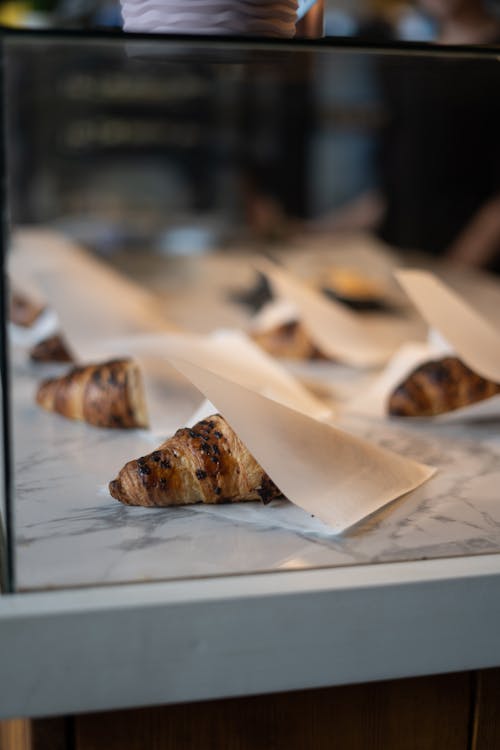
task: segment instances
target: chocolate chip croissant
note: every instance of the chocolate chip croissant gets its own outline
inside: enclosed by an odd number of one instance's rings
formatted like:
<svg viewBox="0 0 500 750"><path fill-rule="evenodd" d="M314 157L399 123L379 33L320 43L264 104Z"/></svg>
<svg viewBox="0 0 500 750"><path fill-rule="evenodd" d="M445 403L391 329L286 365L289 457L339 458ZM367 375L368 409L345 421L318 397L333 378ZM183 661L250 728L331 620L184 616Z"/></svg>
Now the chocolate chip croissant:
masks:
<svg viewBox="0 0 500 750"><path fill-rule="evenodd" d="M389 398L388 411L391 416L433 416L448 412L480 401L500 393L500 385L484 378L472 371L457 357L446 357L439 360L427 362L417 368L397 387Z"/></svg>
<svg viewBox="0 0 500 750"><path fill-rule="evenodd" d="M129 462L122 468L116 479L110 482L109 489L112 496L124 504L144 506L170 506L200 503L213 504L259 499L266 503L281 495L280 491L249 452L221 415L214 415L198 422L192 429L186 428L180 429L157 449L148 455Z"/></svg>
<svg viewBox="0 0 500 750"><path fill-rule="evenodd" d="M63 363L68 362L73 362L74 358L70 351L67 343L62 334L56 334L40 341L31 348L30 353L30 359L34 362L40 363L55 362Z"/></svg>
<svg viewBox="0 0 500 750"><path fill-rule="evenodd" d="M137 365L131 359L120 359L98 364L93 364L73 368L64 376L47 380L40 385L36 397L37 403L46 410L56 412L68 418L85 421L98 427L117 428L129 428L146 427L148 422L146 405L141 374Z"/></svg>

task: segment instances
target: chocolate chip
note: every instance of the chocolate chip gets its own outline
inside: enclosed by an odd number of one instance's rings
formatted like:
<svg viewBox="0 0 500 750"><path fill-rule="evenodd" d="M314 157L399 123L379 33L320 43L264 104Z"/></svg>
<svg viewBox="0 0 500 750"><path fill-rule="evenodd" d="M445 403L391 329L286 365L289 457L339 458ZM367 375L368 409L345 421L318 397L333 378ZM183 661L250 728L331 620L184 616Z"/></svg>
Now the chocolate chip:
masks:
<svg viewBox="0 0 500 750"><path fill-rule="evenodd" d="M197 478L201 480L206 478L207 477L207 473L205 471L201 470L196 470L196 474Z"/></svg>
<svg viewBox="0 0 500 750"><path fill-rule="evenodd" d="M161 453L158 451L154 451L151 455L151 460L157 463L161 461Z"/></svg>
<svg viewBox="0 0 500 750"><path fill-rule="evenodd" d="M164 460L160 461L160 467L164 469L167 469L171 468L171 464L169 460Z"/></svg>
<svg viewBox="0 0 500 750"><path fill-rule="evenodd" d="M223 436L221 432L216 430L213 434L218 438L222 438Z"/></svg>
<svg viewBox="0 0 500 750"><path fill-rule="evenodd" d="M161 487L165 488L167 485L167 480L164 478L160 478L159 483Z"/></svg>
<svg viewBox="0 0 500 750"><path fill-rule="evenodd" d="M108 384L112 386L118 385L119 381L117 377L117 374L115 370L111 370L108 377Z"/></svg>
<svg viewBox="0 0 500 750"><path fill-rule="evenodd" d="M217 496L219 496L220 495L222 491L220 487L216 487L214 491Z"/></svg>
<svg viewBox="0 0 500 750"><path fill-rule="evenodd" d="M151 471L150 467L144 464L140 464L139 467L139 473L143 475L148 475L152 472Z"/></svg>

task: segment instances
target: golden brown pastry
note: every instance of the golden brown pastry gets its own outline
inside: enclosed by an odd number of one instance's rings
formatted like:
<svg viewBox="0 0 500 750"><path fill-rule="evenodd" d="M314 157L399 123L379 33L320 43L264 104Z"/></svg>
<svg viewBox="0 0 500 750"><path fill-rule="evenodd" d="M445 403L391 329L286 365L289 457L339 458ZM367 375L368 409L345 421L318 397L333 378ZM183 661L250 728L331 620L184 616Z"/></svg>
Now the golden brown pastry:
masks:
<svg viewBox="0 0 500 750"><path fill-rule="evenodd" d="M56 412L68 418L85 421L98 427L117 428L128 428L147 427L148 421L142 379L140 371L136 364L130 359L121 359L98 364L76 367L64 376L47 380L40 385L36 397L37 403L46 410Z"/></svg>
<svg viewBox="0 0 500 750"><path fill-rule="evenodd" d="M109 483L109 489L112 496L126 505L155 506L168 506L200 503L215 504L259 499L266 503L281 495L280 491L249 452L222 416L217 414L198 422L192 429L184 428L179 430L151 454L129 462L120 471L117 478Z"/></svg>
<svg viewBox="0 0 500 750"><path fill-rule="evenodd" d="M56 334L38 342L30 351L30 359L35 362L41 363L52 362L58 362L62 363L75 361L64 338L61 334Z"/></svg>
<svg viewBox="0 0 500 750"><path fill-rule="evenodd" d="M383 297L383 290L380 284L355 269L344 267L336 267L328 270L321 278L321 286L329 287L342 297L362 300L365 299L375 299Z"/></svg>
<svg viewBox="0 0 500 750"><path fill-rule="evenodd" d="M279 358L298 360L310 360L327 359L317 347L311 339L307 331L300 321L290 321L290 322L274 327L265 331L251 333L252 340L268 353Z"/></svg>
<svg viewBox="0 0 500 750"><path fill-rule="evenodd" d="M500 393L500 385L484 378L474 372L456 357L446 357L439 360L427 362L417 368L395 389L388 402L388 413L393 416L434 416L472 404Z"/></svg>
<svg viewBox="0 0 500 750"><path fill-rule="evenodd" d="M31 327L39 316L44 311L44 306L32 300L25 295L17 291L12 291L10 295L9 318L14 324L24 327Z"/></svg>

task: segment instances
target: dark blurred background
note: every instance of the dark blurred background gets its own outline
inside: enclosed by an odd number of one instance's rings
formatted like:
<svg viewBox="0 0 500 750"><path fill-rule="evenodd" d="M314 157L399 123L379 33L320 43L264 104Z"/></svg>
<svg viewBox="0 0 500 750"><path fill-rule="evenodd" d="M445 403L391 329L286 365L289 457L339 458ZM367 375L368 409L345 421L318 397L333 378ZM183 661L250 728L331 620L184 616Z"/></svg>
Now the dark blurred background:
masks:
<svg viewBox="0 0 500 750"><path fill-rule="evenodd" d="M51 224L103 254L134 247L168 253L194 253L233 245L242 238L281 240L294 232L360 229L373 232L395 247L458 257L495 270L500 266L500 78L497 54L436 56L389 52L394 41L487 44L500 44L497 5L479 0L422 0L417 4L388 0L328 0L324 15L324 35L369 41L375 48L367 52L335 50L287 52L245 56L175 48L175 43L131 44L124 35L114 45L73 38L57 42L11 43L7 50L7 128L11 223L16 224ZM0 22L15 28L121 29L120 5L112 0L34 0L0 3ZM380 44L388 46L389 53L375 51Z"/></svg>

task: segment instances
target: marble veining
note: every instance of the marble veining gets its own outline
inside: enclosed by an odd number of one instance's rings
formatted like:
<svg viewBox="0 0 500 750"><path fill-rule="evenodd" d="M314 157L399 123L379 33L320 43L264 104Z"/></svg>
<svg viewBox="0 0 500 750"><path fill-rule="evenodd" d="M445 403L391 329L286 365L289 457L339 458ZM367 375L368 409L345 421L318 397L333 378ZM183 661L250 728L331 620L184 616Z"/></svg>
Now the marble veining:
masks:
<svg viewBox="0 0 500 750"><path fill-rule="evenodd" d="M346 419L341 426L393 450L438 467L438 473L429 482L361 522L341 536L335 536L300 509L281 501L266 507L253 503L226 506L161 509L128 508L119 504L103 489L127 459L152 451L151 437L143 433L98 430L37 409L33 396L37 378L33 369L14 366L14 419L16 560L18 589L26 590L307 568L500 552L500 431L496 423L453 425L369 421L357 418ZM172 430L184 422L198 403L195 391L176 392L173 384L172 407Z"/></svg>

